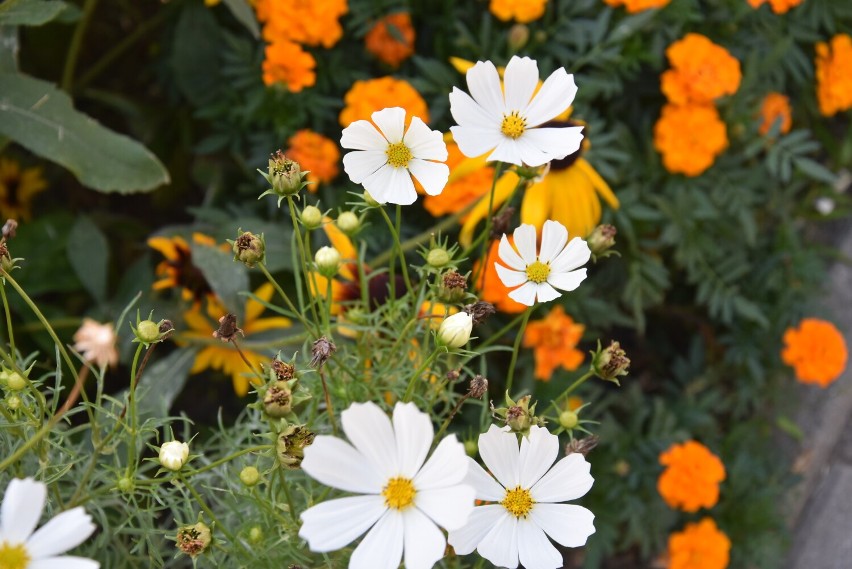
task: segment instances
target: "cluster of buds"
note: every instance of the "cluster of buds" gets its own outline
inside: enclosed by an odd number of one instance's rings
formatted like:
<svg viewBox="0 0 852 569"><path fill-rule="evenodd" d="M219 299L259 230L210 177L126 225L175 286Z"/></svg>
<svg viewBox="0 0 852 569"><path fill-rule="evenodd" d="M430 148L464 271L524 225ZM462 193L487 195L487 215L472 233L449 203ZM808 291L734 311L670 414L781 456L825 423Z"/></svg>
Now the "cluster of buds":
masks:
<svg viewBox="0 0 852 569"><path fill-rule="evenodd" d="M492 403L492 413L493 417L504 421L510 428L513 432L528 436L532 426L538 426L543 427L546 423L545 419L535 415L535 409L537 402L530 405L531 395L522 396L517 402L513 401L507 391L506 396L506 407L494 408Z"/></svg>
<svg viewBox="0 0 852 569"><path fill-rule="evenodd" d="M591 252L593 261L597 262L598 259L602 259L612 255L619 255L616 251L611 250L615 243L615 238L617 231L613 225L605 224L601 224L596 227L586 240Z"/></svg>
<svg viewBox="0 0 852 569"><path fill-rule="evenodd" d="M141 343L147 348L152 344L161 342L167 339L174 331L174 325L172 321L165 319L155 322L152 320L153 314L153 310L149 315L148 319L141 320L139 312L137 310L136 326L131 325L131 329L134 335L133 343Z"/></svg>
<svg viewBox="0 0 852 569"><path fill-rule="evenodd" d="M289 470L294 470L299 469L304 457L304 449L313 443L316 435L303 426L295 425L291 425L279 433L277 441L277 457L282 468Z"/></svg>
<svg viewBox="0 0 852 569"><path fill-rule="evenodd" d="M629 371L630 359L626 356L626 352L621 348L619 342L613 340L607 348L602 349L599 340L596 351L591 352L592 358L591 369L594 374L601 379L607 381L620 385L618 377L627 375Z"/></svg>
<svg viewBox="0 0 852 569"><path fill-rule="evenodd" d="M259 199L267 195L279 195L278 202L279 207L282 200L287 197L295 195L311 182L304 181L305 176L310 172L302 171L298 163L287 158L282 151L279 150L272 154L269 160L267 172L258 170L272 187L260 195Z"/></svg>
<svg viewBox="0 0 852 569"><path fill-rule="evenodd" d="M448 348L453 349L461 348L466 345L470 338L473 324L473 319L467 312L459 312L444 319L440 325L437 334L437 340L439 344Z"/></svg>
<svg viewBox="0 0 852 569"><path fill-rule="evenodd" d="M265 242L263 234L258 236L250 232L244 232L239 228L238 237L234 240L227 240L232 246L232 250L234 254L234 261L238 261L244 263L247 267L252 268L258 263L263 263L265 260Z"/></svg>
<svg viewBox="0 0 852 569"><path fill-rule="evenodd" d="M197 524L182 526L178 529L176 537L176 547L183 553L189 556L193 559L207 550L212 542L212 536L211 529L199 519Z"/></svg>

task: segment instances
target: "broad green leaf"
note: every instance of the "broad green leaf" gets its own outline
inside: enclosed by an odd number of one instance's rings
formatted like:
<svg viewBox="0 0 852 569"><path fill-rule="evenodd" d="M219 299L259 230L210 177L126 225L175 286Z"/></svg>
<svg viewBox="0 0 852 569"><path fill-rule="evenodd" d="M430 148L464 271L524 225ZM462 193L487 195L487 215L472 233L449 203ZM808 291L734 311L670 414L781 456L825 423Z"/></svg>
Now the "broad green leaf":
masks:
<svg viewBox="0 0 852 569"><path fill-rule="evenodd" d="M231 12L235 19L245 26L255 38L260 38L260 29L254 12L246 0L222 0Z"/></svg>
<svg viewBox="0 0 852 569"><path fill-rule="evenodd" d="M59 0L6 0L0 4L0 25L16 26L20 25L33 26L40 26L52 20L66 8L66 3Z"/></svg>
<svg viewBox="0 0 852 569"><path fill-rule="evenodd" d="M830 184L834 184L837 178L836 174L818 162L805 157L797 157L793 159L793 161L797 168L812 179Z"/></svg>
<svg viewBox="0 0 852 569"><path fill-rule="evenodd" d="M68 168L85 186L104 192L126 193L151 190L170 181L169 174L154 154L139 143L124 135L110 131L89 117L75 110L68 95L49 83L25 75L13 73L0 73L0 134L8 137L34 153Z"/></svg>
<svg viewBox="0 0 852 569"><path fill-rule="evenodd" d="M0 73L9 72L16 72L18 69L18 58L19 46L18 31L17 27L9 26L0 26Z"/></svg>
<svg viewBox="0 0 852 569"><path fill-rule="evenodd" d="M181 12L174 33L174 44L171 61L175 80L182 94L194 105L201 106L215 101L223 85L220 73L221 65L220 57L222 40L220 29L213 14L199 2L187 5Z"/></svg>
<svg viewBox="0 0 852 569"><path fill-rule="evenodd" d="M166 357L149 366L145 371L137 388L137 410L139 418L143 421L148 418L160 418L168 416L168 412L174 401L181 392L186 382L197 351L193 349L181 349L173 352Z"/></svg>
<svg viewBox="0 0 852 569"><path fill-rule="evenodd" d="M201 271L215 293L219 296L227 310L235 313L241 318L246 299L239 297L239 293L249 291L249 280L246 267L241 263L234 261L232 255L214 247L191 244L192 261Z"/></svg>
<svg viewBox="0 0 852 569"><path fill-rule="evenodd" d="M99 228L87 217L82 216L77 219L68 236L67 254L70 262L80 280L95 300L101 302L106 299L107 268L109 253L108 241Z"/></svg>

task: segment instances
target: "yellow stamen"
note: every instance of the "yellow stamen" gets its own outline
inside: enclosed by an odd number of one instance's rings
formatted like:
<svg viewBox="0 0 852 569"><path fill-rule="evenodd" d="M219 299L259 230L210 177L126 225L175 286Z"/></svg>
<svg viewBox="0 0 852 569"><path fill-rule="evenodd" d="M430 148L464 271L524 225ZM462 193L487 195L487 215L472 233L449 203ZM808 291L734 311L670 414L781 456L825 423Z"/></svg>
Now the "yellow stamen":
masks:
<svg viewBox="0 0 852 569"><path fill-rule="evenodd" d="M389 480L382 492L384 498L387 506L398 510L402 510L412 505L416 494L412 481L406 478L398 477Z"/></svg>
<svg viewBox="0 0 852 569"><path fill-rule="evenodd" d="M527 514L531 511L535 502L533 501L529 491L518 486L513 489L507 490L504 498L501 503L509 512L517 518L526 518Z"/></svg>
<svg viewBox="0 0 852 569"><path fill-rule="evenodd" d="M402 142L389 144L386 153L388 157L388 162L393 168L406 167L413 157L411 150Z"/></svg>
<svg viewBox="0 0 852 569"><path fill-rule="evenodd" d="M538 284L546 282L551 270L550 266L539 261L536 261L526 267L526 274L529 280Z"/></svg>
<svg viewBox="0 0 852 569"><path fill-rule="evenodd" d="M0 569L26 569L29 565L31 559L24 545L20 544L14 545L4 541L0 546Z"/></svg>
<svg viewBox="0 0 852 569"><path fill-rule="evenodd" d="M513 111L508 115L505 114L501 125L501 131L504 135L513 139L519 138L524 132L527 126L526 121L523 117L521 117L517 111Z"/></svg>

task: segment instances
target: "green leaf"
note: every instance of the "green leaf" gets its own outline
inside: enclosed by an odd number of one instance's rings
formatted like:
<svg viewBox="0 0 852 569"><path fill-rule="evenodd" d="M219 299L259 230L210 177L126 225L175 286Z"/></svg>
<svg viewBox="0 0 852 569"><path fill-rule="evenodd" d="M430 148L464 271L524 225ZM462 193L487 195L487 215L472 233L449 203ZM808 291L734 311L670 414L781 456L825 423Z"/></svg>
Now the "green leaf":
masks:
<svg viewBox="0 0 852 569"><path fill-rule="evenodd" d="M66 8L66 3L59 0L5 0L0 6L0 25L16 26L20 25L33 26L40 26L54 19Z"/></svg>
<svg viewBox="0 0 852 569"><path fill-rule="evenodd" d="M836 174L821 164L811 159L803 157L798 157L793 159L794 163L799 170L812 179L830 184L834 184L837 178Z"/></svg>
<svg viewBox="0 0 852 569"><path fill-rule="evenodd" d="M215 101L218 97L223 83L220 73L221 67L220 57L222 40L220 29L213 14L200 3L186 5L181 13L174 31L174 45L171 62L175 80L181 92L193 105L202 106Z"/></svg>
<svg viewBox="0 0 852 569"><path fill-rule="evenodd" d="M227 310L233 312L241 317L246 300L238 294L249 290L249 280L246 267L241 263L234 261L232 255L210 246L191 244L192 261L201 271L215 293L219 296Z"/></svg>
<svg viewBox="0 0 852 569"><path fill-rule="evenodd" d="M228 8L237 21L244 25L255 38L260 38L260 29L256 18L254 12L246 0L223 0L223 2Z"/></svg>
<svg viewBox="0 0 852 569"><path fill-rule="evenodd" d="M110 131L89 117L73 109L71 98L51 84L22 74L0 72L0 134L10 138L32 152L66 167L86 186L99 191L126 193L151 190L170 181L168 173L157 157L142 145L126 136Z"/></svg>
<svg viewBox="0 0 852 569"><path fill-rule="evenodd" d="M11 26L0 26L0 73L9 72L16 72L18 69L18 59L19 45L18 28Z"/></svg>
<svg viewBox="0 0 852 569"><path fill-rule="evenodd" d="M184 387L194 360L196 349L182 349L173 352L161 360L148 367L141 379L137 388L137 413L141 420L152 418L158 419L168 416L169 409Z"/></svg>
<svg viewBox="0 0 852 569"><path fill-rule="evenodd" d="M776 419L776 426L781 430L800 442L804 440L804 433L798 425L786 416L778 416Z"/></svg>
<svg viewBox="0 0 852 569"><path fill-rule="evenodd" d="M71 265L82 283L96 301L101 302L106 298L107 268L109 253L108 241L102 232L88 217L82 216L77 219L68 236L67 253Z"/></svg>

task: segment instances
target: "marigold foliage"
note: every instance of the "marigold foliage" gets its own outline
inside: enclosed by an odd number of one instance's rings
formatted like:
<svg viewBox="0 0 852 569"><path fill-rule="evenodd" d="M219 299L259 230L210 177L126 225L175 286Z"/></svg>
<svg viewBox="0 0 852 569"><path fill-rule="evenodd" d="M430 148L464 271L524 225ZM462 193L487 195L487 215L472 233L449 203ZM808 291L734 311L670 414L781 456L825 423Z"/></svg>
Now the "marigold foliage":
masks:
<svg viewBox="0 0 852 569"><path fill-rule="evenodd" d="M782 361L793 368L798 380L803 383L826 387L835 381L845 369L848 356L845 338L833 324L827 321L814 318L807 318L802 320L797 328L791 327L786 330L783 337L784 346L781 353Z"/></svg>
<svg viewBox="0 0 852 569"><path fill-rule="evenodd" d="M725 468L721 460L702 444L695 441L688 441L681 444L675 444L659 456L659 463L666 467L658 479L657 487L660 495L670 507L688 512L695 512L702 508L712 508L719 500L719 484L726 479Z"/></svg>

